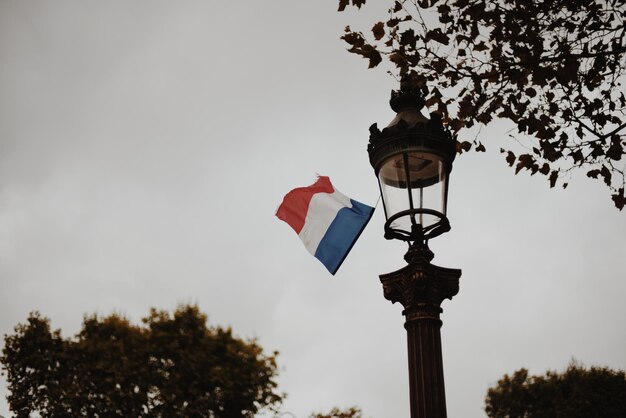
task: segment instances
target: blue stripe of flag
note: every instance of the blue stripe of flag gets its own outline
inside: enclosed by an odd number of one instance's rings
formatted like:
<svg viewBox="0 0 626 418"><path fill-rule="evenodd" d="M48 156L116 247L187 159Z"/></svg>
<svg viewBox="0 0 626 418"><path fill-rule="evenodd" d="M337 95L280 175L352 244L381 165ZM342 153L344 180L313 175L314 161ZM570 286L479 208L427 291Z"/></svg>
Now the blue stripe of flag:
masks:
<svg viewBox="0 0 626 418"><path fill-rule="evenodd" d="M341 265L373 214L374 208L354 200L350 199L352 207L345 207L339 210L336 217L332 222L318 246L315 253L315 257L319 259L331 273L334 275Z"/></svg>

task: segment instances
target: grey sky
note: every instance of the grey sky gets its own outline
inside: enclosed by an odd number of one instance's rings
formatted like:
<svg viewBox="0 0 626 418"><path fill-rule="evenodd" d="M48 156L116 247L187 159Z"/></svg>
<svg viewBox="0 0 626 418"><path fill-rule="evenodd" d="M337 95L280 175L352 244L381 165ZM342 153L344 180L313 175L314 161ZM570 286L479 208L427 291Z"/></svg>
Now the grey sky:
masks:
<svg viewBox="0 0 626 418"><path fill-rule="evenodd" d="M328 175L342 193L373 206L379 192L365 152L370 123L386 124L393 116L386 101L396 82L382 71L366 70L366 62L348 54L339 38L346 24L369 28L380 10L368 5L360 14L336 12L336 1L106 1L4 1L0 2L0 332L7 334L33 310L41 311L68 337L78 331L83 314L120 312L137 322L152 307L171 309L180 303L198 303L213 324L231 325L240 336L256 337L267 350L280 350L281 389L290 394L283 409L303 418L313 411L358 404L372 418L408 417L407 359L401 307L385 301L377 276L403 266L404 245L384 240L380 207L334 279L305 249L291 229L273 216L282 198L292 188L312 184L316 173ZM622 300L626 289L626 218L616 210L600 183L576 177L567 190L549 190L543 177L514 176L498 151L508 128L498 122L483 133L489 153L463 155L454 163L448 209L453 231L432 241L436 265L463 269L460 294L444 304L442 337L449 417L481 418L485 392L501 375L525 366L533 373L566 366L572 356L586 364L626 368L626 307ZM9 416L5 400L0 401L0 415Z"/></svg>

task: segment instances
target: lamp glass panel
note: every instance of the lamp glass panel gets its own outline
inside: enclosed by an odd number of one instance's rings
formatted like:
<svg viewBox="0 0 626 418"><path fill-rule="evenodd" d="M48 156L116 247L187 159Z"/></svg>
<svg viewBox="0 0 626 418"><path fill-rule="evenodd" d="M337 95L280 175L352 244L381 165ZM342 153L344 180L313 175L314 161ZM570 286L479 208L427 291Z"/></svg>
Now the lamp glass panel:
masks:
<svg viewBox="0 0 626 418"><path fill-rule="evenodd" d="M409 195L407 188L403 189L381 185L381 189L383 193L383 197L385 204L386 218L388 219L397 213L406 210L410 208L408 195ZM396 219L390 224L393 229L399 229L405 231L411 231L411 218L408 216L403 216Z"/></svg>
<svg viewBox="0 0 626 418"><path fill-rule="evenodd" d="M445 180L446 174L445 165L440 157L433 154L421 152L407 152L392 156L383 163L379 172L379 180L385 205L387 219L401 211L412 209L433 209L445 214ZM439 220L435 215L415 215L413 216L402 216L392 223L392 228L410 231L412 223L420 223L425 227Z"/></svg>
<svg viewBox="0 0 626 418"><path fill-rule="evenodd" d="M399 212L410 208L409 193L407 189L406 174L403 154L399 154L391 157L384 162L379 173L379 181L387 219ZM410 219L402 217L391 224L394 229L410 230Z"/></svg>
<svg viewBox="0 0 626 418"><path fill-rule="evenodd" d="M432 179L427 182L428 186L415 188L411 190L414 208L434 210L446 216L446 188L447 186L445 164L440 159L433 162L437 169L437 181L433 183ZM440 220L438 216L423 213L416 216L416 222L425 227L432 225Z"/></svg>

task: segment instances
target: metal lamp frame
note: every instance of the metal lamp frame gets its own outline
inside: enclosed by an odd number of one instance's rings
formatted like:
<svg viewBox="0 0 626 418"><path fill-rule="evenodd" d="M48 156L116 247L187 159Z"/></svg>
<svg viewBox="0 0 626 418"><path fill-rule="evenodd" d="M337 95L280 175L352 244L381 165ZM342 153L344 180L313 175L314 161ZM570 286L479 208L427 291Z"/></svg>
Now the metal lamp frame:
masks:
<svg viewBox="0 0 626 418"><path fill-rule="evenodd" d="M379 187L387 220L385 224L385 238L425 243L429 240L450 230L450 224L445 214L439 211L428 208L414 208L411 183L408 171L407 154L413 152L427 153L438 156L444 164L446 172L443 201L442 207L447 211L447 189L453 161L456 155L456 142L449 131L445 129L438 114L431 113L430 118L421 123L417 123L411 126L402 118L395 125L387 127L380 131L375 123L370 128L370 141L368 147L370 162L378 179L381 167L391 157L402 154L405 162L409 208L389 216L381 184L379 178ZM399 91L392 91L390 102L392 109L398 113L409 109L420 110L424 104L424 99L419 89L412 88L403 83ZM433 224L425 227L415 222L413 217L420 214L434 215L440 219ZM393 222L405 216L411 217L411 231L391 227Z"/></svg>

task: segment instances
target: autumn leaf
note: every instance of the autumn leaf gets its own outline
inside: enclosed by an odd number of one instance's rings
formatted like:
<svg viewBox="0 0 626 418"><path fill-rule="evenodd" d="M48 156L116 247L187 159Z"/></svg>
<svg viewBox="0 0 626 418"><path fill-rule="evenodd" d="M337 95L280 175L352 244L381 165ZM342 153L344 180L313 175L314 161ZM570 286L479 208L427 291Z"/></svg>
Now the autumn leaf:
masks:
<svg viewBox="0 0 626 418"><path fill-rule="evenodd" d="M624 195L624 188L620 188L617 193L616 193L612 195L612 199L614 202L616 207L621 211L624 207L626 203L626 198Z"/></svg>
<svg viewBox="0 0 626 418"><path fill-rule="evenodd" d="M612 143L606 153L606 156L613 160L620 161L624 152L624 150L620 140L619 136L615 136L612 141Z"/></svg>
<svg viewBox="0 0 626 418"><path fill-rule="evenodd" d="M428 31L426 34L425 39L426 41L431 40L433 40L442 44L447 45L449 44L449 39L448 35L444 34L439 27L438 29Z"/></svg>
<svg viewBox="0 0 626 418"><path fill-rule="evenodd" d="M610 186L611 182L612 175L610 170L609 170L607 166L603 165L600 171L600 175L603 177L604 181L607 186Z"/></svg>
<svg viewBox="0 0 626 418"><path fill-rule="evenodd" d="M400 19L396 18L391 18L393 19L389 19L386 23L387 26L391 28L395 27L400 23Z"/></svg>
<svg viewBox="0 0 626 418"><path fill-rule="evenodd" d="M401 68L399 67L405 66L407 61L405 56L402 53L398 52L394 52L389 56L389 60L393 63L398 67Z"/></svg>
<svg viewBox="0 0 626 418"><path fill-rule="evenodd" d="M376 40L380 40L385 34L384 23L382 22L378 22L373 26L372 31Z"/></svg>
<svg viewBox="0 0 626 418"><path fill-rule="evenodd" d="M416 42L417 38L416 37L413 29L409 29L401 33L400 41L401 45L406 46L413 46Z"/></svg>
<svg viewBox="0 0 626 418"><path fill-rule="evenodd" d="M339 0L339 6L338 11L340 12L345 10L345 8L349 5L350 1L350 0ZM355 6L360 9L362 5L366 4L366 0L351 0L353 7L354 6Z"/></svg>
<svg viewBox="0 0 626 418"><path fill-rule="evenodd" d="M523 154L518 157L518 164L516 165L515 174L517 174L523 169L531 169L534 162L534 159L532 155L528 154Z"/></svg>
<svg viewBox="0 0 626 418"><path fill-rule="evenodd" d="M361 46L356 46L356 45L349 49L349 51L360 55L369 60L368 68L372 68L377 66L382 60L381 55L375 47L369 44L365 44Z"/></svg>
<svg viewBox="0 0 626 418"><path fill-rule="evenodd" d="M439 21L442 23L449 23L453 21L453 19L451 15L450 14L451 10L450 6L446 4L442 4L437 7L437 10L439 14Z"/></svg>
<svg viewBox="0 0 626 418"><path fill-rule="evenodd" d="M446 67L446 61L443 59L436 59L431 62L432 67L438 72L443 72Z"/></svg>
<svg viewBox="0 0 626 418"><path fill-rule="evenodd" d="M462 154L460 153L466 152L471 150L472 145L471 143L467 141L463 141L461 142L457 141L456 146L457 153Z"/></svg>
<svg viewBox="0 0 626 418"><path fill-rule="evenodd" d="M552 171L549 178L550 188L553 188L555 185L558 178L558 171Z"/></svg>
<svg viewBox="0 0 626 418"><path fill-rule="evenodd" d="M594 169L589 171L588 171L586 175L591 178L597 179L599 174L600 174L600 170L598 169Z"/></svg>
<svg viewBox="0 0 626 418"><path fill-rule="evenodd" d="M361 34L354 32L350 31L350 27L346 27L345 31L347 32L340 38L342 39L346 42L354 47L360 47L365 44L365 40Z"/></svg>
<svg viewBox="0 0 626 418"><path fill-rule="evenodd" d="M582 151L579 149L578 149L572 153L571 156L574 160L574 162L578 164L582 164L584 157Z"/></svg>
<svg viewBox="0 0 626 418"><path fill-rule="evenodd" d="M473 50L479 52L488 50L490 48L485 44L486 43L482 41L475 45L474 44Z"/></svg>

